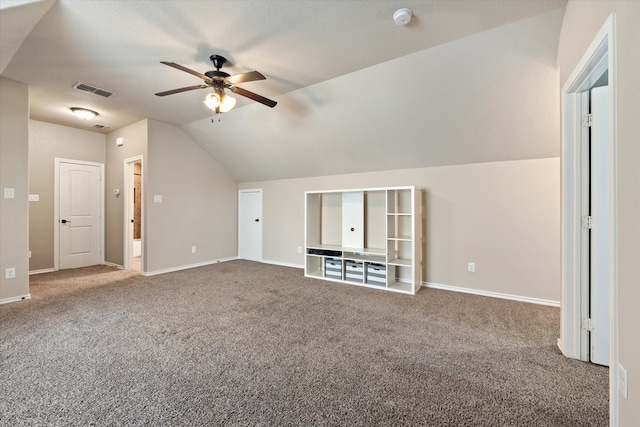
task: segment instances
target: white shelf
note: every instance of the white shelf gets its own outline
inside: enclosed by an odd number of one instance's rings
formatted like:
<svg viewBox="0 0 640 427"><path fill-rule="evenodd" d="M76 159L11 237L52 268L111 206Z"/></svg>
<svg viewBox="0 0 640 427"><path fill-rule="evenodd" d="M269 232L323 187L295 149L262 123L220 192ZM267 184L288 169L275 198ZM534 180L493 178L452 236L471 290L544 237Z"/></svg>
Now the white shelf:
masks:
<svg viewBox="0 0 640 427"><path fill-rule="evenodd" d="M405 241L413 241L412 236L398 236L394 237L388 237L388 240Z"/></svg>
<svg viewBox="0 0 640 427"><path fill-rule="evenodd" d="M390 265L400 266L405 267L411 267L412 265L412 261L407 259L400 259L396 258L388 261L387 263Z"/></svg>
<svg viewBox="0 0 640 427"><path fill-rule="evenodd" d="M415 294L420 287L421 279L420 253L421 229L421 220L415 209L420 206L420 191L412 187L390 187L384 188L349 190L313 191L305 192L305 276L340 283L409 294ZM325 275L325 263L331 258L342 260L342 274ZM347 275L348 261L362 263L362 279L355 280ZM309 253L309 250L324 251L336 251L332 253ZM370 264L376 264L375 268L369 269ZM330 270L339 273L339 268ZM352 275L354 270L349 269Z"/></svg>

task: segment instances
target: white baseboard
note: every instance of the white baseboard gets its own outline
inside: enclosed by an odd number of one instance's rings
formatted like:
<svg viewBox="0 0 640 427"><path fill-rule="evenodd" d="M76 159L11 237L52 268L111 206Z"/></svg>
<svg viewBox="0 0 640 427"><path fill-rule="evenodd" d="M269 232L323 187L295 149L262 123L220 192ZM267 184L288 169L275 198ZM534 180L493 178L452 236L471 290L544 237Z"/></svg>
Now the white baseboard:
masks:
<svg viewBox="0 0 640 427"><path fill-rule="evenodd" d="M556 307L560 307L560 302L558 301L548 300L528 297L494 292L474 289L460 287L427 282L422 284L428 288L429 288L466 293L490 297L512 300L536 304Z"/></svg>
<svg viewBox="0 0 640 427"><path fill-rule="evenodd" d="M264 260L260 262L267 264L282 266L287 267L302 269L304 269L304 265L302 264L285 263L276 261Z"/></svg>
<svg viewBox="0 0 640 427"><path fill-rule="evenodd" d="M53 272L55 271L54 268L46 268L48 269L33 270L29 271L28 275L33 275L47 273Z"/></svg>
<svg viewBox="0 0 640 427"><path fill-rule="evenodd" d="M181 266L161 270L157 270L149 272L140 273L144 276L152 276L172 272L184 270L214 264L222 262L232 261L238 259L237 257L232 257L230 258L226 258L199 263Z"/></svg>
<svg viewBox="0 0 640 427"><path fill-rule="evenodd" d="M10 303L26 300L31 299L31 295L30 294L26 294L26 295L2 299L0 299L0 305Z"/></svg>
<svg viewBox="0 0 640 427"><path fill-rule="evenodd" d="M102 264L107 266L114 267L120 269L124 269L124 266L119 264L113 263L106 261L105 260Z"/></svg>

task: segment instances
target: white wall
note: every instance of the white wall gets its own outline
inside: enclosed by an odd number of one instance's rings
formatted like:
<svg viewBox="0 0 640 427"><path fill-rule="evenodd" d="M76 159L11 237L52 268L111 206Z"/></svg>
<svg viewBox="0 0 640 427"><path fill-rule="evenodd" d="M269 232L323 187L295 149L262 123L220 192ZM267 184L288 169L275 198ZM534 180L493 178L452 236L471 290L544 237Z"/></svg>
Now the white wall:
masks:
<svg viewBox="0 0 640 427"><path fill-rule="evenodd" d="M304 246L304 191L412 185L425 190L426 216L425 220L426 258L423 275L424 282L556 302L560 301L560 163L558 158L552 158L413 169L298 179L240 183L239 188L263 188L263 257L265 261L302 266L304 262L303 254L297 254L297 246ZM476 274L467 273L467 262L476 262Z"/></svg>
<svg viewBox="0 0 640 427"><path fill-rule="evenodd" d="M613 314L618 321L618 361L628 372L628 400L619 396L618 413L620 426L635 426L640 418L640 336L637 331L640 320L640 174L638 170L640 163L640 100L640 24L640 1L569 1L566 10L558 50L558 64L560 68L560 85L563 86L593 39L611 13L616 12L617 72L617 172L618 191L616 195L618 208L617 252L618 256L618 312Z"/></svg>

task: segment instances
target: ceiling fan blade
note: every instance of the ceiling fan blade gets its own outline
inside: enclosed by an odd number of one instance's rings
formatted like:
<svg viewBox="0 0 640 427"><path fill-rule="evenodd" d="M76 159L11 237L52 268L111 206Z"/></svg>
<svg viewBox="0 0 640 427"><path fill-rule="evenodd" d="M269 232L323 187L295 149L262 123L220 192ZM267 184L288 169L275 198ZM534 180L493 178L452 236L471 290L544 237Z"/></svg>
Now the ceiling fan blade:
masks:
<svg viewBox="0 0 640 427"><path fill-rule="evenodd" d="M186 72L195 76L199 77L204 80L207 81L211 80L210 78L205 75L201 73L183 66L179 64L173 62L169 62L161 61L161 63L177 69Z"/></svg>
<svg viewBox="0 0 640 427"><path fill-rule="evenodd" d="M169 95L197 89L203 89L209 87L208 85L200 84L202 85L197 85L180 88L166 91L157 93L154 95L159 96L165 96Z"/></svg>
<svg viewBox="0 0 640 427"><path fill-rule="evenodd" d="M269 99L257 94L241 88L236 86L232 86L228 88L233 92L239 95L244 96L272 108L276 106L277 102Z"/></svg>
<svg viewBox="0 0 640 427"><path fill-rule="evenodd" d="M223 80L230 84L235 84L249 82L259 80L264 80L267 78L260 73L256 71L250 71L252 72L247 72L234 75L227 77Z"/></svg>

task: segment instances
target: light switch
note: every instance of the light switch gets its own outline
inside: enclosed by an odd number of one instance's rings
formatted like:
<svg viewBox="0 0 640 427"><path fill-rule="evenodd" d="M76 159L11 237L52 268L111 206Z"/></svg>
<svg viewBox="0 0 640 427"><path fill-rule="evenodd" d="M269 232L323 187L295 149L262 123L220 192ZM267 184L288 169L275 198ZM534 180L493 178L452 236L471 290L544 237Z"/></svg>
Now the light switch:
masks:
<svg viewBox="0 0 640 427"><path fill-rule="evenodd" d="M14 193L14 188L4 188L4 198L7 199L13 199L15 194Z"/></svg>
<svg viewBox="0 0 640 427"><path fill-rule="evenodd" d="M31 202L31 201L35 202L39 201L39 195L37 194L29 194L28 200Z"/></svg>
<svg viewBox="0 0 640 427"><path fill-rule="evenodd" d="M161 195L154 195L154 202L157 203L162 203L163 200L163 196Z"/></svg>

